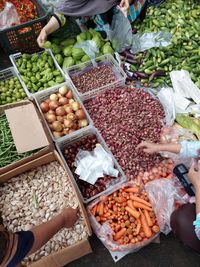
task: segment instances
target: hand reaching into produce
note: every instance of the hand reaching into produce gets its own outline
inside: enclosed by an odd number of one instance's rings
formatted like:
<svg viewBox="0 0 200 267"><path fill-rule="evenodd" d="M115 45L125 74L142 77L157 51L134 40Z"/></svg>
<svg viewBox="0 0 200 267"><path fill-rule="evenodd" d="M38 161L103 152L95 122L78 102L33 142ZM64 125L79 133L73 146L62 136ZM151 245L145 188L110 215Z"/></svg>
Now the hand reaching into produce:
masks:
<svg viewBox="0 0 200 267"><path fill-rule="evenodd" d="M158 144L150 142L144 141L137 146L137 149L142 148L144 152L149 154L158 153L162 151L166 151L178 154L179 153L180 153L181 148L181 144L167 143L169 144Z"/></svg>
<svg viewBox="0 0 200 267"><path fill-rule="evenodd" d="M40 33L37 39L37 44L38 42L39 47L43 48L44 46L45 41L46 43L47 37L47 33L45 29L43 28Z"/></svg>
<svg viewBox="0 0 200 267"><path fill-rule="evenodd" d="M74 225L78 218L78 213L77 215L78 209L68 208L66 208L62 210L61 215L62 216L64 221L64 225L66 228L70 228Z"/></svg>

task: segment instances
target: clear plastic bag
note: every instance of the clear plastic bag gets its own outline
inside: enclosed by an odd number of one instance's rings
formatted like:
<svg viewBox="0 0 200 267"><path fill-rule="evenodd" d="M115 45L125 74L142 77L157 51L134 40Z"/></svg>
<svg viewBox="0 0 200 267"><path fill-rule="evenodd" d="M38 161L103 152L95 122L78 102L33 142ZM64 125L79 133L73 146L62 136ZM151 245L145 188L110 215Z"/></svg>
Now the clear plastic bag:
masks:
<svg viewBox="0 0 200 267"><path fill-rule="evenodd" d="M15 7L12 3L8 2L6 2L5 7L0 13L0 30L2 30L6 28L8 28L12 26L20 24L20 22L17 11Z"/></svg>
<svg viewBox="0 0 200 267"><path fill-rule="evenodd" d="M132 40L131 51L134 53L136 53L144 51L154 47L163 47L167 46L171 44L172 34L168 32L157 32L153 33L142 33L134 34Z"/></svg>
<svg viewBox="0 0 200 267"><path fill-rule="evenodd" d="M155 180L150 182L145 185L145 189L150 200L155 213L157 218L160 229L160 231L167 235L171 230L170 223L170 217L172 213L175 209L177 204L181 205L182 204L186 203L187 201L188 200L183 197L188 194L186 194L184 189L176 177L173 179L163 179Z"/></svg>
<svg viewBox="0 0 200 267"><path fill-rule="evenodd" d="M126 182L128 183L119 184L115 186L108 192L105 195L98 198L88 205L87 209L91 225L95 233L104 245L109 251L114 261L116 262L118 261L126 255L131 253L136 252L145 246L149 244L155 240L159 235L159 233L156 234L151 238L147 240L140 242L136 244L120 245L116 242L113 239L112 235L113 233L111 228L108 222L106 222L102 225L97 222L95 218L91 212L91 210L95 205L106 197L108 196L119 189L126 187L134 187L136 186L135 182Z"/></svg>
<svg viewBox="0 0 200 267"><path fill-rule="evenodd" d="M172 88L167 87L163 87L158 93L157 96L163 107L165 112L165 124L166 126L170 126L173 125L174 121L176 116L175 109L174 101L173 92Z"/></svg>
<svg viewBox="0 0 200 267"><path fill-rule="evenodd" d="M109 30L106 28L104 29L106 32L111 42L113 47L116 52L121 52L125 49L129 47L131 47L132 41L132 28L129 19L125 16L123 12L120 11L113 15L112 22L111 26Z"/></svg>
<svg viewBox="0 0 200 267"><path fill-rule="evenodd" d="M88 41L84 41L79 44L77 44L76 43L75 48L82 48L83 50L91 59L95 59L97 53L98 55L99 51L98 47L97 47L95 42L91 40L86 40Z"/></svg>

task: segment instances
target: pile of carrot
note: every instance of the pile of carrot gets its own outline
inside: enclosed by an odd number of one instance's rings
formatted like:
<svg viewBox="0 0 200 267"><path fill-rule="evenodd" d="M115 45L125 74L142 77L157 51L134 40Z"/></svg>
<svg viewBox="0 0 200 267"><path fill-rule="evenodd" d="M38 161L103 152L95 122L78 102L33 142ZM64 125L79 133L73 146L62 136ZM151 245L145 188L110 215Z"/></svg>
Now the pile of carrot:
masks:
<svg viewBox="0 0 200 267"><path fill-rule="evenodd" d="M173 170L174 166L173 161L170 159L165 159L157 166L156 166L149 171L141 172L140 171L137 177L137 180L138 184L141 184L142 181L145 184L150 181L152 180L166 178L172 178L173 174Z"/></svg>
<svg viewBox="0 0 200 267"><path fill-rule="evenodd" d="M96 220L101 224L106 223L104 222L109 221L110 226L113 231L113 239L118 243L122 245L130 244L130 243L134 244L148 239L152 237L160 231L156 218L155 214L149 201L146 192L139 192L139 187L126 187L118 190L107 197L102 201L97 204L91 209L91 213L95 216Z"/></svg>

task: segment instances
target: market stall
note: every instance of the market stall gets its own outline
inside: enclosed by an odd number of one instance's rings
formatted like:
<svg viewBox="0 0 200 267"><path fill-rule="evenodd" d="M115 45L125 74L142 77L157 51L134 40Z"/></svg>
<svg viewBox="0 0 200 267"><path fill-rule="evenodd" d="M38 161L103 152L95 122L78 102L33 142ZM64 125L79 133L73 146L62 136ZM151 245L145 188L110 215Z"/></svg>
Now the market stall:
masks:
<svg viewBox="0 0 200 267"><path fill-rule="evenodd" d="M190 201L191 191L188 191L183 179L173 173L174 167L179 163L184 163L189 169L191 162L173 153L146 153L138 146L144 141L166 144L171 143L176 144L184 140L199 140L200 88L200 9L198 4L192 1L186 3L181 0L174 2L168 0L158 6L149 6L143 23L137 20L131 25L124 13L116 14L113 20L120 20L124 23L110 26L106 40L95 29L88 29L79 33L72 32L70 37L49 36L42 50L37 46L36 38L48 18L48 12L39 1L23 1L19 7L13 0L9 8L7 1L0 8L0 12L15 6L16 20L0 31L1 56L9 55L13 67L6 68L8 64L1 60L0 83L0 211L7 230L15 232L29 229L51 219L65 207L79 208L79 218L73 228L61 230L33 255L25 258L22 264L26 266L63 266L71 261L91 252L88 239L92 232L90 227L109 251L114 261L118 261L127 254L132 253L157 240L160 233L168 234L170 230L170 216L174 209ZM24 15L22 7L29 4L30 9ZM11 32L16 36L14 44L11 38ZM125 27L123 33L120 27Z"/></svg>

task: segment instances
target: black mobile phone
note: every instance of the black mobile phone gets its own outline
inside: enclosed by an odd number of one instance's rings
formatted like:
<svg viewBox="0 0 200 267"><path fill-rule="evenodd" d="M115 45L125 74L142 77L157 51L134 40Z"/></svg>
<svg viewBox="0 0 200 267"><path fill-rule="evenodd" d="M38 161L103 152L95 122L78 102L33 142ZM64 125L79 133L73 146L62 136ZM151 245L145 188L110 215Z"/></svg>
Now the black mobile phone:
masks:
<svg viewBox="0 0 200 267"><path fill-rule="evenodd" d="M181 183L184 187L189 196L195 196L195 190L187 175L188 174L188 170L186 166L184 164L180 164L174 167L173 172L177 177Z"/></svg>

